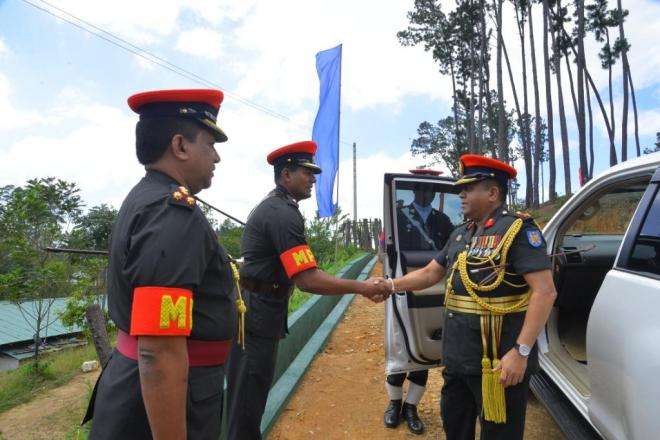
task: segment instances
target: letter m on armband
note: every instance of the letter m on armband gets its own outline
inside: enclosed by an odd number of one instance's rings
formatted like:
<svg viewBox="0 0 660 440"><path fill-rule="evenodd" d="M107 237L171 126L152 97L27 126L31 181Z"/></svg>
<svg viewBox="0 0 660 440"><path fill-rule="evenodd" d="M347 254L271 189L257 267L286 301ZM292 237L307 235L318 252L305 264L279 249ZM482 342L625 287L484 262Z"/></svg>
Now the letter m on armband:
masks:
<svg viewBox="0 0 660 440"><path fill-rule="evenodd" d="M193 296L191 290L178 288L149 286L134 289L131 319L131 335L189 336L192 328L193 306Z"/></svg>
<svg viewBox="0 0 660 440"><path fill-rule="evenodd" d="M290 278L299 273L306 270L317 267L316 259L308 245L300 245L283 252L280 256L280 260L289 278Z"/></svg>

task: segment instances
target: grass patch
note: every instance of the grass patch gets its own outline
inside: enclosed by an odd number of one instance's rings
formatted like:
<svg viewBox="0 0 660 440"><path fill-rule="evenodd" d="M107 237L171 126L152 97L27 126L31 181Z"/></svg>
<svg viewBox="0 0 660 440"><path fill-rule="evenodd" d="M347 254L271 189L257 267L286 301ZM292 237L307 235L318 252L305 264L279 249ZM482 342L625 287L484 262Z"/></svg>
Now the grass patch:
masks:
<svg viewBox="0 0 660 440"><path fill-rule="evenodd" d="M357 251L348 255L342 255L336 262L322 263L320 266L322 270L329 274L334 275L338 272L357 256L363 252L358 250ZM313 294L299 290L298 288L295 288L289 302L288 312L289 314L296 310L310 298L311 298Z"/></svg>
<svg viewBox="0 0 660 440"><path fill-rule="evenodd" d="M33 361L25 361L18 369L0 373L0 412L3 412L20 404L28 401L47 390L57 387L69 381L78 373L83 362L89 360L98 359L92 343L81 347L70 348L40 356L38 368Z"/></svg>

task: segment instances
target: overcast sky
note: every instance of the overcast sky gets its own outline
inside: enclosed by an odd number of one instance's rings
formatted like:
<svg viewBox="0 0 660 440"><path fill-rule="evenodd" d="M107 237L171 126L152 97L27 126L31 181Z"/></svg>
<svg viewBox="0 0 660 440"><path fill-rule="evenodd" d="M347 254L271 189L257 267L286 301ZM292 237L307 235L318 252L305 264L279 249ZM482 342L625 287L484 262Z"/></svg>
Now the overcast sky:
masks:
<svg viewBox="0 0 660 440"><path fill-rule="evenodd" d="M340 206L349 213L352 209L351 142L358 144L358 209L360 216L381 216L383 172L405 171L425 160L411 157L409 147L422 120L436 121L450 114L450 79L439 74L429 54L418 48L400 47L395 34L407 26L406 12L412 7L413 1L351 1L183 0L125 1L53 0L49 3L221 86L227 94L219 115L219 123L229 136L229 142L217 145L222 158L212 187L200 196L243 219L272 186L272 171L264 159L268 152L285 144L309 138L318 103L318 81L315 69L315 53L343 43L340 190ZM0 0L0 185L23 185L28 178L55 176L78 183L87 206L108 203L118 207L128 191L144 173L134 154L134 127L137 117L126 105L126 98L137 91L165 88L198 88L196 83L108 43L19 0ZM625 30L632 46L630 60L637 93L643 147L651 145L660 125L660 54L657 42L660 35L660 2L649 0L624 0L624 6L631 11ZM595 106L597 171L607 168L607 140ZM518 41L513 23L505 23L507 44L514 63L514 76L519 77ZM588 62L602 94L606 95L607 73L599 68L594 49ZM574 187L577 183L577 131L570 125ZM617 68L614 79L616 110L620 116L620 73ZM304 213L310 217L317 206L313 199L302 203ZM242 103L245 99L276 112L278 117ZM540 50L542 28L539 17L535 17L537 41ZM56 12L51 6L38 0L28 0L38 6ZM530 110L534 107L530 84ZM635 155L631 136L630 154ZM557 190L564 191L561 179Z"/></svg>

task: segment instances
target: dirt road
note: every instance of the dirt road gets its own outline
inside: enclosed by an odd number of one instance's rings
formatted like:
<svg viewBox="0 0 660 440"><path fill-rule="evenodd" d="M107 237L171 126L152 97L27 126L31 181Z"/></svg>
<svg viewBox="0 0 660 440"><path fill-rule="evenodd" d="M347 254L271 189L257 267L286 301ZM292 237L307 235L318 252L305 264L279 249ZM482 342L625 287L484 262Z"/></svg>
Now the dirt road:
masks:
<svg viewBox="0 0 660 440"><path fill-rule="evenodd" d="M430 370L428 389L419 407L420 416L428 428L423 436L414 436L403 424L394 430L385 428L382 423L382 415L388 401L384 386L384 366L383 333L384 316L383 305L374 304L362 297L356 297L342 321L335 330L325 350L319 354L269 436L269 440L307 439L311 438L334 439L363 439L444 438L439 413L439 392L443 382L439 369ZM536 400L532 396L527 413L526 439L563 439L562 435L555 423ZM380 268L376 267L373 274L377 274Z"/></svg>

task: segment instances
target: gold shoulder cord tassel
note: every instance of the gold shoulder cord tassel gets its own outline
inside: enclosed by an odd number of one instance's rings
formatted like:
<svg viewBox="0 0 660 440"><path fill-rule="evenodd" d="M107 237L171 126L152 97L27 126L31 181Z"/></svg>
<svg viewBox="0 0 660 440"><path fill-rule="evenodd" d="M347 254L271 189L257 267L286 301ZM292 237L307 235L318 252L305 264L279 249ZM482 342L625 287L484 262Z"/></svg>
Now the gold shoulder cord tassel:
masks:
<svg viewBox="0 0 660 440"><path fill-rule="evenodd" d="M242 298L241 290L240 285L240 278L238 269L236 264L232 261L230 261L230 265L232 272L233 278L236 286L238 299L236 300L237 310L239 315L238 328L238 332L237 341L241 346L244 351L245 347L245 315L247 311L247 308Z"/></svg>
<svg viewBox="0 0 660 440"><path fill-rule="evenodd" d="M487 285L481 285L474 282L469 278L468 266L472 265L489 263L494 266L494 261L500 256L500 264L505 266L509 249L523 224L523 220L517 219L508 230L491 256L484 258L475 258L473 262L468 260L467 251L462 251L459 255L448 278L445 303L450 310L480 315L480 320L483 356L482 361L482 396L484 419L496 423L506 423L506 405L504 388L500 381L498 372L493 370L499 367L500 363L498 352L504 315L526 310L529 299L529 291L523 294L506 297L480 297L476 292L487 292L495 290L502 282L511 285L504 280L505 270L501 270L494 282ZM454 295L452 284L452 279L456 270L458 270L460 278L469 296L467 297ZM488 356L492 351L492 359Z"/></svg>

